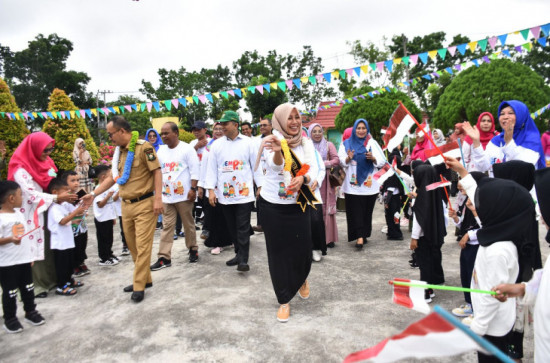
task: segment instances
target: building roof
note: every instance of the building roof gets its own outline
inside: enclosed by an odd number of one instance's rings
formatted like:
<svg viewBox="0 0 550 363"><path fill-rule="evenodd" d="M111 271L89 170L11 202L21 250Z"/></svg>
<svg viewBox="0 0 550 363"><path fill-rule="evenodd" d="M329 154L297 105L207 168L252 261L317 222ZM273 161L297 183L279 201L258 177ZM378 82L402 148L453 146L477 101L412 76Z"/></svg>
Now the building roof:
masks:
<svg viewBox="0 0 550 363"><path fill-rule="evenodd" d="M328 129L335 128L335 119L337 115L338 115L342 108L343 104L318 111L315 118L311 119L310 123L319 123L324 129ZM326 101L320 103L319 108L322 108L322 106L332 104L336 101Z"/></svg>

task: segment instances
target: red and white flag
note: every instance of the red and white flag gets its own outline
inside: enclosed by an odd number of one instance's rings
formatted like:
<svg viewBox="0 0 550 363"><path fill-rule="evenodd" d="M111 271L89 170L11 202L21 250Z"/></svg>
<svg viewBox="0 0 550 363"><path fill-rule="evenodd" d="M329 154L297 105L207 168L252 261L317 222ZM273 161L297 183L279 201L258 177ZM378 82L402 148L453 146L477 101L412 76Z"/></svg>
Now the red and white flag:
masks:
<svg viewBox="0 0 550 363"><path fill-rule="evenodd" d="M34 212L33 219L34 224L35 228L36 229L40 227L40 224L39 215L45 212L48 208L43 199L41 199L38 204Z"/></svg>
<svg viewBox="0 0 550 363"><path fill-rule="evenodd" d="M420 359L425 358L451 356L468 352L468 351L477 350L488 354L482 347L464 332L450 323L444 318L436 312L433 312L422 319L408 326L403 332L386 339L374 346L351 354L345 358L344 363L349 363L362 361L375 362L392 362L408 358L415 358Z"/></svg>
<svg viewBox="0 0 550 363"><path fill-rule="evenodd" d="M391 168L387 162L378 172L373 175L373 178L381 185L390 177L394 175L395 173L396 161L395 157L393 161Z"/></svg>
<svg viewBox="0 0 550 363"><path fill-rule="evenodd" d="M384 145L383 149L386 149L390 152L402 142L404 137L408 134L410 129L415 123L414 119L410 115L407 109L401 104L396 108L391 117L389 127L386 129L383 137Z"/></svg>
<svg viewBox="0 0 550 363"><path fill-rule="evenodd" d="M433 183L426 186L426 191L429 191L434 190L438 188L444 187L451 186L451 182L447 180L442 176L441 177L442 181Z"/></svg>
<svg viewBox="0 0 550 363"><path fill-rule="evenodd" d="M393 288L393 302L403 306L420 312L424 314L430 314L430 308L428 304L425 299L425 289L421 287L413 286L406 286L402 285L392 284ZM395 278L394 281L399 281L417 285L426 285L426 282L423 281Z"/></svg>
<svg viewBox="0 0 550 363"><path fill-rule="evenodd" d="M461 158L461 154L459 145L457 141L454 141L438 147L439 149L445 156L448 156L459 159ZM443 158L437 149L433 148L434 149L429 149L425 150L425 154L431 164L434 165L440 164L444 162Z"/></svg>

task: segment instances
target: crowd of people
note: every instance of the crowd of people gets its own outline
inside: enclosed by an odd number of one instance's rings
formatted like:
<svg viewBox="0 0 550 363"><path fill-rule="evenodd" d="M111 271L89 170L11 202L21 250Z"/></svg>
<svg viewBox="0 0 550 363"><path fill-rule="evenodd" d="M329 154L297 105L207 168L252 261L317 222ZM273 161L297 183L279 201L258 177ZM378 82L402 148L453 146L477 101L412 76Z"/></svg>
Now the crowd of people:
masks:
<svg viewBox="0 0 550 363"><path fill-rule="evenodd" d="M278 105L271 119L260 119L259 136L252 137L252 124L240 122L238 113L228 110L215 122L209 137L206 122L196 121L191 127L196 139L189 144L179 140L179 126L167 121L159 131L150 128L142 140L122 116L113 116L106 128L110 140L116 147L111 167L95 166L96 187L90 181L91 158L82 139L75 139L73 154L76 170L59 173L50 156L56 141L40 131L27 136L12 155L8 168L8 181L0 181L0 281L3 290L4 328L11 334L23 329L16 315L16 290L20 290L26 320L35 326L46 322L36 309L35 297L46 297L51 288L60 296L73 296L84 283L75 279L90 271L85 263L88 236L85 216L93 209L100 266L115 266L119 261L113 252L113 226L119 220L123 241L123 254L130 253L134 263L133 283L123 289L136 304L144 300L146 289L153 286L152 271L170 267L173 241L184 236L190 264L200 261L195 224L202 222L201 238L214 256L233 244L235 255L225 263L243 273L250 271L249 260L250 235L264 232L270 276L279 307L276 316L281 323L290 319L290 303L297 293L302 300L310 297L309 277L312 261L319 261L339 241L335 202L340 191L344 195L348 242L354 242L358 251L364 250L372 233L373 210L378 199L384 204L387 240L404 240L402 226L409 226L411 233L412 267L419 267L421 280L434 285L445 283L441 249L451 220L456 226L456 236L460 249L460 276L463 287L498 291L496 296L464 293L465 303L453 310L476 333L483 336L512 357L521 359L524 321L522 303L533 303L538 290L539 297L535 307L535 352L537 361L550 355L550 314L541 307L549 301L548 260L543 273L537 219L550 221L548 195L550 148L550 130L541 136L525 105L519 101L504 101L496 114L502 132L498 134L493 114L483 111L474 127L467 122L457 124L454 132L447 140L442 130L417 130L416 144L411 151L406 147L384 151L371 134L368 120L359 119L345 131L339 149L325 137L323 126L315 123L304 129L299 111L292 103ZM425 151L460 138L463 158L446 157L441 164L431 165ZM450 200L446 188L430 188L443 177L450 180L456 175L457 198ZM157 262L150 264L155 229L161 229ZM381 184L376 173L391 163L394 174ZM425 289L426 303L435 298L435 290ZM257 226L251 226L251 211L257 211ZM479 361L491 361L491 357L479 353Z"/></svg>

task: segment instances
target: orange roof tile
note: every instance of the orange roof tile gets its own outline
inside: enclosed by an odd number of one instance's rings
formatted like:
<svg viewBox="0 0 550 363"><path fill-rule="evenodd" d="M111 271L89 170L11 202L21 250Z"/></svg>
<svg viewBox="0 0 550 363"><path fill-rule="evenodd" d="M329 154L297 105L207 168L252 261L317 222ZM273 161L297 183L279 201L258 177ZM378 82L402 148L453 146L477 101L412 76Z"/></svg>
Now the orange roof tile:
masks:
<svg viewBox="0 0 550 363"><path fill-rule="evenodd" d="M324 129L328 129L335 128L335 124L334 122L336 117L341 110L343 105L340 105L331 107L331 108L318 111L316 117L312 119L310 123L319 123ZM329 105L334 103L336 101L326 101L320 103L319 108L325 105Z"/></svg>

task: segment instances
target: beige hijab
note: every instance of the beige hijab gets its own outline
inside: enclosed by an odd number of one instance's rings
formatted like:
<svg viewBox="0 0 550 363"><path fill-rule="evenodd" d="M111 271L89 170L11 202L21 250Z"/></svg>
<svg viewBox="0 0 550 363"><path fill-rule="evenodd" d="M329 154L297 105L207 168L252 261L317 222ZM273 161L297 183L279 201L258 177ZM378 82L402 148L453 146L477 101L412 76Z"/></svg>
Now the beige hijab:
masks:
<svg viewBox="0 0 550 363"><path fill-rule="evenodd" d="M274 111L272 119L272 124L273 128L280 132L284 136L287 141L290 148L294 148L302 144L302 129L297 135L291 136L288 132L287 124L288 122L288 118L294 108L299 113L297 107L289 103L285 103L278 106Z"/></svg>
<svg viewBox="0 0 550 363"><path fill-rule="evenodd" d="M76 163L76 160L80 159L80 152L79 145L85 141L81 138L77 138L75 141L75 142L73 150L73 157ZM87 149L85 151L83 155L83 159L80 161L88 161L91 157Z"/></svg>

